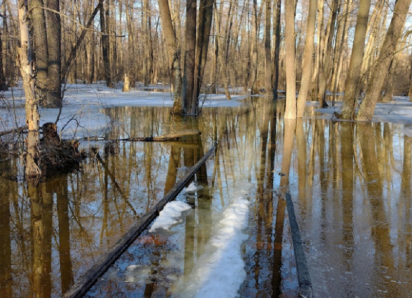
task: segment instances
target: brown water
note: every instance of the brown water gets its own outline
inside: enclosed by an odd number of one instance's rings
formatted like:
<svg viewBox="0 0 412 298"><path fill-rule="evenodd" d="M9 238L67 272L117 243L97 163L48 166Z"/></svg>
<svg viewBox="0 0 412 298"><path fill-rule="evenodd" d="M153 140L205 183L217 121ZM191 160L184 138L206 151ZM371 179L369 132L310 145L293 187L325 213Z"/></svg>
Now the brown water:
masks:
<svg viewBox="0 0 412 298"><path fill-rule="evenodd" d="M283 102L273 105L260 98L245 101L244 106L237 108L204 109L198 120L171 117L167 108L125 107L106 109L107 115L123 125L113 127L109 138L159 135L188 128L199 129L203 135L189 138L183 143L116 143L106 146L102 143L83 143L82 147L99 146L99 156L91 156L83 162L79 171L56 177L36 187L27 185L22 179L21 159L4 156L0 165L0 297L58 297L134 224L139 217L156 204L173 185L212 145L214 141L219 141L218 153L209 160L195 179L204 188L192 196L180 194L178 198L193 206L193 210L183 216L182 222L167 232L146 233L139 238L89 292L89 296L146 297L179 296L179 282L191 283L192 269L204 253L213 231L213 225L238 189L247 184L252 186L247 198L251 202L247 235L242 251L245 264L246 277L239 292L241 297L296 296L297 280L287 214L282 194L289 190L294 201L314 290L316 297L412 297L411 268L412 235L411 198L411 139L402 135L402 125L338 123L323 119L313 119L315 113L310 110L303 121L283 121Z"/></svg>

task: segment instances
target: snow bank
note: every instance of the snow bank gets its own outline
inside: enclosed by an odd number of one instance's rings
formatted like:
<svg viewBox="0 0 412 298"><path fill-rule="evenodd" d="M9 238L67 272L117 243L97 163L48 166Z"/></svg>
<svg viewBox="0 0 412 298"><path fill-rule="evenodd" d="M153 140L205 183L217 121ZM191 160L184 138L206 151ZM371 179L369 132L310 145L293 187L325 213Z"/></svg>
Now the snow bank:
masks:
<svg viewBox="0 0 412 298"><path fill-rule="evenodd" d="M195 192L203 188L201 185L198 185L194 182L192 182L188 187L183 190L183 193L186 193Z"/></svg>
<svg viewBox="0 0 412 298"><path fill-rule="evenodd" d="M245 266L242 256L242 244L248 237L243 231L248 226L249 208L250 202L243 196L236 196L223 211L221 220L216 225L210 239L205 248L205 253L199 259L190 275L191 279L190 283L184 283L182 279L178 285L174 296L183 297L200 297L204 298L209 297L223 297L228 298L238 296L238 290L246 277Z"/></svg>
<svg viewBox="0 0 412 298"><path fill-rule="evenodd" d="M170 227L177 223L181 222L181 217L183 212L191 209L191 206L183 202L179 201L174 201L167 203L163 210L159 214L149 231L150 232L154 232L158 229L169 230Z"/></svg>

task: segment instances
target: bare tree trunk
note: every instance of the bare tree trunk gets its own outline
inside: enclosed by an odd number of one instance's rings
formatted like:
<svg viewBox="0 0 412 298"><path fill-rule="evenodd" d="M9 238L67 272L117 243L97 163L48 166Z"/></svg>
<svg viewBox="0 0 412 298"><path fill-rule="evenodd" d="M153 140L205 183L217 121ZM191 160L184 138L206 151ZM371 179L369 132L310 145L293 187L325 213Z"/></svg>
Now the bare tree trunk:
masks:
<svg viewBox="0 0 412 298"><path fill-rule="evenodd" d="M183 81L182 94L185 110L187 112L192 111L193 107L194 85L195 68L196 48L196 34L197 12L197 0L186 0L186 22L185 35L186 39L185 44L184 71Z"/></svg>
<svg viewBox="0 0 412 298"><path fill-rule="evenodd" d="M335 25L338 11L339 7L339 0L333 0L330 14L327 26L327 32L325 36L325 42L322 49L321 53L320 62L319 77L319 81L318 100L322 108L323 107L327 107L326 98L326 87L328 83L330 76L331 69L333 64L333 39L335 31Z"/></svg>
<svg viewBox="0 0 412 298"><path fill-rule="evenodd" d="M335 50L335 61L333 69L333 73L332 84L331 88L333 92L332 106L334 106L336 95L338 83L340 79L340 75L341 71L343 55L344 48L347 40L347 28L348 24L349 12L352 6L353 0L348 0L345 5L345 9L344 13L342 17L344 20L339 21L339 26L336 41L337 39L337 46Z"/></svg>
<svg viewBox="0 0 412 298"><path fill-rule="evenodd" d="M200 89L201 88L204 75L204 70L206 66L209 44L210 34L212 26L213 13L214 5L215 0L201 0L200 4L199 15L199 24L197 36L198 36L196 48L196 56L194 78L194 88L192 100L192 109L189 113L196 115L198 114Z"/></svg>
<svg viewBox="0 0 412 298"><path fill-rule="evenodd" d="M24 0L19 0L18 5L18 10L20 30L20 38L21 46L19 49L19 62L21 73L23 80L23 85L26 101L25 100L26 124L28 128L28 134L26 140L27 151L26 156L26 166L25 173L27 178L32 179L39 179L41 172L39 165L39 119L38 102L35 97L35 82L33 76L33 64L30 45L28 20L26 4Z"/></svg>
<svg viewBox="0 0 412 298"><path fill-rule="evenodd" d="M273 58L273 66L272 64L273 69L272 73L273 75L272 80L273 84L274 100L279 99L277 94L279 79L279 62L280 52L281 30L281 23L280 25L281 17L281 0L275 0L274 4L273 23L273 39L274 37L273 44L274 49Z"/></svg>
<svg viewBox="0 0 412 298"><path fill-rule="evenodd" d="M104 74L106 81L107 87L112 88L113 88L113 84L111 72L110 57L109 58L110 52L110 42L109 37L108 24L107 23L110 15L109 14L109 6L106 2L106 6L104 3L104 0L101 2L103 2L100 10L100 24L102 35L101 37L103 62L104 68Z"/></svg>
<svg viewBox="0 0 412 298"><path fill-rule="evenodd" d="M257 84L258 66L258 36L259 16L257 4L257 0L253 0L253 26L252 37L251 54L250 52L251 58L251 75L252 73L251 82L251 94L258 94L259 92Z"/></svg>
<svg viewBox="0 0 412 298"><path fill-rule="evenodd" d="M357 93L356 95L357 85L360 80L360 74L362 65L363 53L365 42L368 19L369 16L370 0L360 0L354 39L350 63L345 85L345 92L343 105L342 110L342 119L351 119L354 114L355 106L357 99Z"/></svg>
<svg viewBox="0 0 412 298"><path fill-rule="evenodd" d="M58 108L62 106L61 87L61 31L60 14L59 16L60 8L60 0L46 0L46 4L48 8L53 10L57 12L46 11L47 33L48 57L48 88L47 99L45 105L47 107L54 108Z"/></svg>
<svg viewBox="0 0 412 298"><path fill-rule="evenodd" d="M43 0L28 0L29 6L30 17L32 22L33 34L33 48L34 58L36 66L36 90L38 98L43 105L46 98L48 83L47 84L48 74L48 51L46 29L46 25L44 13L44 4Z"/></svg>
<svg viewBox="0 0 412 298"><path fill-rule="evenodd" d="M373 116L376 104L381 95L381 91L391 63L396 50L399 38L402 34L402 32L406 19L407 14L412 0L398 0L396 3L395 8L389 29L388 30L383 44L381 49L377 63L378 67L375 66L375 70L373 73L372 78L364 98L361 104L357 115L356 120L361 121L371 121Z"/></svg>
<svg viewBox="0 0 412 298"><path fill-rule="evenodd" d="M285 6L285 19L286 23L285 32L286 54L286 80L287 84L286 97L286 102L285 119L295 119L297 115L296 98L296 75L295 52L295 13L294 9L295 7L293 1L286 1Z"/></svg>
<svg viewBox="0 0 412 298"><path fill-rule="evenodd" d="M169 59L169 67L171 71L171 74L174 79L174 95L173 114L182 114L185 112L182 98L181 93L182 85L182 81L180 65L181 56L179 48L177 47L176 36L172 23L169 5L168 0L158 0L160 13L161 18L163 27L164 35L165 40L166 38L166 43Z"/></svg>
<svg viewBox="0 0 412 298"><path fill-rule="evenodd" d="M307 21L307 26L305 46L303 59L302 66L302 77L297 106L297 117L299 118L303 117L305 107L307 98L307 95L309 91L311 79L312 69L312 65L314 45L315 25L316 20L317 0L310 0L309 9L309 13Z"/></svg>
<svg viewBox="0 0 412 298"><path fill-rule="evenodd" d="M275 91L273 87L272 76L272 68L271 45L271 20L272 16L271 9L272 9L271 4L272 0L265 0L265 6L266 10L265 11L265 85L266 93L269 98L273 98Z"/></svg>

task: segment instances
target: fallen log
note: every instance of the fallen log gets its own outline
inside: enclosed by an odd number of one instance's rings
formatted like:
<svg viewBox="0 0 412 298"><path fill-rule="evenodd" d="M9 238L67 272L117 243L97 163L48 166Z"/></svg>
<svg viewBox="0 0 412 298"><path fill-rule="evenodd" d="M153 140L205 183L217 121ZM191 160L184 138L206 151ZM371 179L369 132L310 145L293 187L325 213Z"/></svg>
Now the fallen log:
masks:
<svg viewBox="0 0 412 298"><path fill-rule="evenodd" d="M290 194L286 192L286 201L291 232L296 264L298 276L299 290L298 297L313 298L312 285L309 272L307 265L306 259L300 232L298 224L295 215L293 203Z"/></svg>
<svg viewBox="0 0 412 298"><path fill-rule="evenodd" d="M134 142L138 141L149 142L158 142L171 141L175 141L181 139L181 138L201 134L201 132L197 130L185 130L183 131L177 132L155 137L154 136L148 137L136 137L130 138L120 139L120 141L127 141Z"/></svg>
<svg viewBox="0 0 412 298"><path fill-rule="evenodd" d="M97 281L115 262L129 247L136 239L152 222L156 218L167 203L175 199L176 197L189 182L195 174L212 154L216 151L216 146L213 146L190 170L180 181L176 183L163 199L156 204L157 205L139 219L136 225L132 226L126 234L116 242L116 244L108 251L83 275L79 279L64 295L65 298L83 297Z"/></svg>

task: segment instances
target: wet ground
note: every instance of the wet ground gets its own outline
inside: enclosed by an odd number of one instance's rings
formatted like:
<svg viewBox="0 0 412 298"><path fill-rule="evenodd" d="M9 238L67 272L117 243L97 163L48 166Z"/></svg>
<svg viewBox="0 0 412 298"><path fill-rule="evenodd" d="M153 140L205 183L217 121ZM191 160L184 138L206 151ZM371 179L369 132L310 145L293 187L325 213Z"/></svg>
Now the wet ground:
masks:
<svg viewBox="0 0 412 298"><path fill-rule="evenodd" d="M82 148L99 147L99 155L92 155L83 162L79 171L58 176L35 187L26 184L22 179L22 159L4 155L0 164L0 297L59 297L148 210L155 205L174 184L217 140L219 149L196 176L197 191L180 194L177 199L192 205L192 210L184 213L177 224L167 231L144 232L87 294L92 297L192 297L199 291L206 296L212 293L203 286L212 284L228 293L237 293L241 297L295 297L298 287L287 214L283 197L285 192L291 192L306 252L306 256L316 297L412 297L411 270L412 235L411 176L411 138L403 136L401 123L354 124L315 118L314 110L308 110L304 120L292 121L283 120L284 103L271 104L263 98L245 100L243 107L205 108L198 120L170 116L169 108L151 107L113 107L104 111L116 124L106 137L113 139L123 137L156 136L189 128L201 130L201 136L188 137L184 142L150 143L121 142L108 144L100 142L82 144ZM228 227L221 224L227 212L240 197L249 202L246 220L231 238L218 236ZM225 253L218 268L219 275L214 274L216 250L212 244L217 241Z"/></svg>

